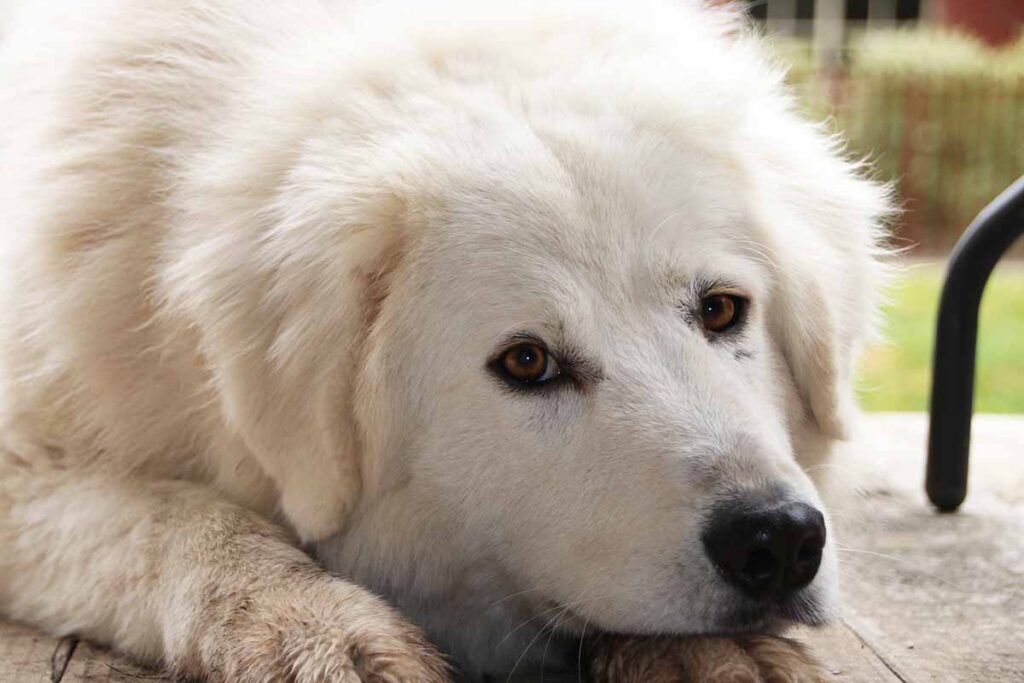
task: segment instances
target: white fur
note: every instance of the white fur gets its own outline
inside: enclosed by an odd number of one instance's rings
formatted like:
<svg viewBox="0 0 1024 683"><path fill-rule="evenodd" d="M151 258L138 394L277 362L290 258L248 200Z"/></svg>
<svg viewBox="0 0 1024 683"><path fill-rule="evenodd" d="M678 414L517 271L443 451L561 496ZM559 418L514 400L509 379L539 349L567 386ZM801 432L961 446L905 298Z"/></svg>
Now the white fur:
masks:
<svg viewBox="0 0 1024 683"><path fill-rule="evenodd" d="M704 632L728 629L732 599L700 549L702 515L721 492L784 485L810 503L819 501L801 467L820 461L851 420L850 369L872 313L879 270L875 258L887 197L837 154L835 142L793 114L779 75L729 13L665 0L374 3L248 0L64 0L3 8L0 51L0 493L0 611L59 632L77 631L199 676L224 669L231 637L205 624L211 590L241 594L291 561L286 539L273 550L217 559L221 540L270 518L292 530L332 569L387 597L473 672L507 670L560 606L564 631ZM592 386L539 396L509 394L485 367L505 337L518 331L567 342L601 370ZM741 359L734 346L710 343L686 317L700 279L729 280L753 301ZM819 577L808 590L810 619L835 610L835 557L830 544ZM173 567L157 559L182 536L211 540Z"/></svg>

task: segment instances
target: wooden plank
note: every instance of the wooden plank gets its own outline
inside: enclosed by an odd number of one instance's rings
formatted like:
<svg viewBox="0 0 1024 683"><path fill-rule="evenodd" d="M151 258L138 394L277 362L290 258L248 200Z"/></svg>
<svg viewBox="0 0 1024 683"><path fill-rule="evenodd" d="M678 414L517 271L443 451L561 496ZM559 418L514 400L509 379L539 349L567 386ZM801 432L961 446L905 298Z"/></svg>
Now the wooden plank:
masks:
<svg viewBox="0 0 1024 683"><path fill-rule="evenodd" d="M70 650L73 639L58 640L40 635L29 628L7 622L0 622L0 681L52 681L54 655L70 654L59 683L128 683L132 681L172 681L172 678L136 665L130 661L108 650L94 646L87 642L78 643ZM892 682L899 680L858 636L845 625L841 624L819 629L796 629L791 635L811 647L815 654L822 659L834 680L851 683Z"/></svg>
<svg viewBox="0 0 1024 683"><path fill-rule="evenodd" d="M0 621L0 682L51 683L51 657L58 643L57 639L43 635L25 626L12 622Z"/></svg>
<svg viewBox="0 0 1024 683"><path fill-rule="evenodd" d="M172 679L136 665L122 657L73 638L59 639L43 635L30 627L13 622L0 620L0 683L127 683L133 681L171 681Z"/></svg>
<svg viewBox="0 0 1024 683"><path fill-rule="evenodd" d="M143 681L154 682L171 682L173 678L162 673L137 665L128 659L110 651L83 641L78 645L70 662L61 683L127 683Z"/></svg>
<svg viewBox="0 0 1024 683"><path fill-rule="evenodd" d="M927 423L925 415L872 416L863 435L837 462L835 469L850 499L840 502L833 496L831 505L839 552L847 624L905 681L1024 681L1024 628L1020 627L1024 604L1024 462L1024 421L994 416L976 416L972 433L971 489L965 506L956 514L938 514L926 501L922 491Z"/></svg>
<svg viewBox="0 0 1024 683"><path fill-rule="evenodd" d="M814 629L808 628L794 629L790 635L808 646L817 658L822 661L832 680L845 683L898 683L901 679L890 670L882 659L844 622L826 627Z"/></svg>
<svg viewBox="0 0 1024 683"><path fill-rule="evenodd" d="M962 512L952 515L936 514L921 494L926 424L924 415L880 415L867 418L864 432L828 470L836 474L827 496L839 549L845 622L822 630L799 629L792 635L809 644L839 682L1024 681L1024 633L1020 621L1024 606L1024 420L980 415L974 421L970 495ZM71 654L61 683L172 680L84 642L74 647L16 624L0 621L0 682L51 682L54 661Z"/></svg>

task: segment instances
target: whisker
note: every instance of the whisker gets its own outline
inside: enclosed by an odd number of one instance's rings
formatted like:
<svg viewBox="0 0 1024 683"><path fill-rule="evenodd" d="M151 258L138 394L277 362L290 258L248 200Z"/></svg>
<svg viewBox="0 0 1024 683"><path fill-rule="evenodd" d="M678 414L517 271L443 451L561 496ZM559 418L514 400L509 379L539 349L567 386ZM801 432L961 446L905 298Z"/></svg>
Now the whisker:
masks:
<svg viewBox="0 0 1024 683"><path fill-rule="evenodd" d="M578 650L577 667L577 683L582 683L582 654L586 630L590 619L585 619L583 627L581 631Z"/></svg>
<svg viewBox="0 0 1024 683"><path fill-rule="evenodd" d="M564 617L571 611L577 610L585 607L587 602L605 599L615 594L615 590L611 589L596 595L587 595L577 600L562 604L555 605L551 607L540 611L517 625L502 637L495 647L499 647L521 629L531 623L551 613L556 612L537 632L519 655L508 676L509 680L523 659L538 640L550 628L552 637L561 624ZM584 632L581 636L578 658L582 658L583 636L590 621L588 616L584 622ZM545 658L550 641L550 637L545 646L544 655ZM578 674L581 674L578 661Z"/></svg>
<svg viewBox="0 0 1024 683"><path fill-rule="evenodd" d="M857 511L839 510L833 508L828 510L828 516L833 519L848 520L863 521L869 519L869 515L864 512Z"/></svg>
<svg viewBox="0 0 1024 683"><path fill-rule="evenodd" d="M520 629L530 623L540 618L553 611L557 610L561 607L557 605L541 611L520 623L516 627L511 630L497 643L496 648L500 646Z"/></svg>
<svg viewBox="0 0 1024 683"><path fill-rule="evenodd" d="M546 657L551 641L557 630L560 624L562 619L569 611L569 607L564 607L553 627L551 628L542 654L541 667L541 683L544 681L546 665Z"/></svg>
<svg viewBox="0 0 1024 683"><path fill-rule="evenodd" d="M815 465L803 468L805 473L809 474L821 470L834 470L844 474L852 474L856 472L852 469L835 463L820 463Z"/></svg>
<svg viewBox="0 0 1024 683"><path fill-rule="evenodd" d="M881 558L916 569L929 578L939 581L962 592L970 592L970 590L958 584L926 571L918 564L902 558L884 553L841 545L837 543L836 546L838 552L845 552L861 554Z"/></svg>
<svg viewBox="0 0 1024 683"><path fill-rule="evenodd" d="M664 227L672 220L680 216L682 212L680 211L676 211L663 218L653 229L651 235L651 241L653 241Z"/></svg>
<svg viewBox="0 0 1024 683"><path fill-rule="evenodd" d="M537 640L542 636L544 631L561 615L557 614L545 624L523 649L521 653L515 662L506 679L506 683L509 683L517 668ZM562 615L568 609L567 607L562 609Z"/></svg>
<svg viewBox="0 0 1024 683"><path fill-rule="evenodd" d="M552 582L548 582L546 585L529 588L512 593L490 603L489 607L493 607L516 597L529 593L534 592L551 585Z"/></svg>

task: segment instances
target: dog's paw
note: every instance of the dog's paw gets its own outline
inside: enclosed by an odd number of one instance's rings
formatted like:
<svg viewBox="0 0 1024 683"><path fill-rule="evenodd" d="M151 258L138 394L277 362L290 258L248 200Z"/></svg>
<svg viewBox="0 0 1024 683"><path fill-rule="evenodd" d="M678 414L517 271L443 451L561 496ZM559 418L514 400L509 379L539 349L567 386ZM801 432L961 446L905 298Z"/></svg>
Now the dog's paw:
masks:
<svg viewBox="0 0 1024 683"><path fill-rule="evenodd" d="M786 638L766 636L753 636L739 640L746 654L756 663L761 679L765 683L820 683L827 680L825 668L811 654L805 646L794 640Z"/></svg>
<svg viewBox="0 0 1024 683"><path fill-rule="evenodd" d="M446 664L417 629L372 595L343 581L331 581L327 589L322 586L271 590L248 597L235 606L210 646L218 651L205 653L204 660L215 664L204 672L203 678L228 682L337 683L395 683L406 682L441 683L449 680Z"/></svg>
<svg viewBox="0 0 1024 683"><path fill-rule="evenodd" d="M674 683L695 682L720 683L820 683L826 680L824 670L801 644L789 639L766 636L739 637L735 638L706 636L667 638L604 636L594 644L591 668L594 683Z"/></svg>

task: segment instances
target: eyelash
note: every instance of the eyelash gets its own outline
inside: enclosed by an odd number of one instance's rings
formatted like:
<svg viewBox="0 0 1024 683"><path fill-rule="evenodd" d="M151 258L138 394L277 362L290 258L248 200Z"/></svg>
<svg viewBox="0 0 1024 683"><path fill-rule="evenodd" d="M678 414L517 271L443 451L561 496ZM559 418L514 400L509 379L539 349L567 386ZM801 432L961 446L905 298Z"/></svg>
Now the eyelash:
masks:
<svg viewBox="0 0 1024 683"><path fill-rule="evenodd" d="M694 283L693 291L696 295L696 303L692 308L683 304L686 317L711 340L724 339L740 335L746 327L752 302L750 298L742 289L732 282L707 278L699 278ZM720 332L714 332L703 329L702 318L702 308L706 299L716 295L723 295L735 298L737 305L736 321L726 329Z"/></svg>

